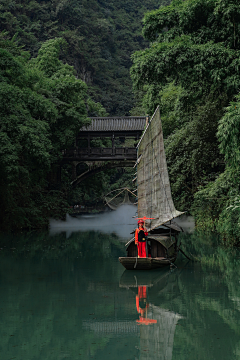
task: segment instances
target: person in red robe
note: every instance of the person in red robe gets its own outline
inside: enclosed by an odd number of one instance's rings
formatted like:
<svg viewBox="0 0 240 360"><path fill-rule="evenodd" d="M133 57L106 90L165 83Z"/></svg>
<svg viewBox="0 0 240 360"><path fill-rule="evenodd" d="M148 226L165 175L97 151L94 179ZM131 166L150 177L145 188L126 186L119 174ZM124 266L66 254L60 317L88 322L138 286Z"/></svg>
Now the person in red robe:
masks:
<svg viewBox="0 0 240 360"><path fill-rule="evenodd" d="M137 245L138 251L138 257L140 258L147 257L146 250L146 236L149 234L144 226L144 221L140 219L138 222L138 227L135 232L135 244Z"/></svg>

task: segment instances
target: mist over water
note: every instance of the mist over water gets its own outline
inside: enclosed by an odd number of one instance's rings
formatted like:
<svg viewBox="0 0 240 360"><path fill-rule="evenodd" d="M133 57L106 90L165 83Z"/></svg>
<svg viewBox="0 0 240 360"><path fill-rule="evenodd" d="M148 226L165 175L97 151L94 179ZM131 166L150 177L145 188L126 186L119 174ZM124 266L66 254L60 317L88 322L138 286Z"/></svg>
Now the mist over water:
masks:
<svg viewBox="0 0 240 360"><path fill-rule="evenodd" d="M81 215L77 217L72 217L67 214L65 221L53 220L52 218L50 221L50 235L54 235L59 233L66 232L67 239L72 233L82 231L87 231L91 230L95 231L99 231L107 234L114 233L121 238L126 239L131 237L130 233L137 227L137 221L132 217L135 217L137 213L137 207L133 205L122 205L115 211L111 211L100 214L91 214ZM180 217L173 220L183 228L184 232L190 233L194 231L195 225L194 218L190 216L183 215Z"/></svg>
<svg viewBox="0 0 240 360"><path fill-rule="evenodd" d="M194 232L195 226L195 221L193 216L182 215L179 217L174 219L174 223L175 222L180 226L182 227L183 231L187 233L191 233Z"/></svg>
<svg viewBox="0 0 240 360"><path fill-rule="evenodd" d="M105 233L114 233L120 237L125 239L131 237L130 233L137 227L137 221L133 217L136 215L137 207L133 205L122 205L115 211L108 212L100 214L96 214L82 215L76 218L66 215L66 221L50 220L50 235L54 235L58 233L65 232L68 238L73 232L94 230L95 231L99 231Z"/></svg>

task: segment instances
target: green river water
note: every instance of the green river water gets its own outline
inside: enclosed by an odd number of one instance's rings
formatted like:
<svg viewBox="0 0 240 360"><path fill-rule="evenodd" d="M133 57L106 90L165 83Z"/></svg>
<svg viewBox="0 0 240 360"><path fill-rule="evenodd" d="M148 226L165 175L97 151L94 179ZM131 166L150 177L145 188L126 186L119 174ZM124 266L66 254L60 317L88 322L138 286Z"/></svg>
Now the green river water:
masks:
<svg viewBox="0 0 240 360"><path fill-rule="evenodd" d="M155 360L185 360L190 359L227 360L240 359L240 255L238 250L216 247L214 238L196 233L181 235L182 247L185 251L201 258L202 262L187 262L181 255L177 260L175 270L165 269L146 272L127 272L118 261L118 257L125 254L125 239L110 230L105 226L104 231L78 230L71 232L59 231L55 234L41 233L22 234L17 236L0 236L0 360L34 360L78 359Z"/></svg>

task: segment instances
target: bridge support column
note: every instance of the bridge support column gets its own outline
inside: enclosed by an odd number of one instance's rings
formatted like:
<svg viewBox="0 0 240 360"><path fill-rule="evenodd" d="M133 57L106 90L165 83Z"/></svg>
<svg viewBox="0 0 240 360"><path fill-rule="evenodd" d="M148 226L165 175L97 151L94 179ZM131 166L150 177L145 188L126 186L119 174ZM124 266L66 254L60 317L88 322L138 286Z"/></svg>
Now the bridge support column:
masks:
<svg viewBox="0 0 240 360"><path fill-rule="evenodd" d="M115 155L114 151L115 153L115 145L114 147L115 143L115 137L113 132L112 137L112 155Z"/></svg>

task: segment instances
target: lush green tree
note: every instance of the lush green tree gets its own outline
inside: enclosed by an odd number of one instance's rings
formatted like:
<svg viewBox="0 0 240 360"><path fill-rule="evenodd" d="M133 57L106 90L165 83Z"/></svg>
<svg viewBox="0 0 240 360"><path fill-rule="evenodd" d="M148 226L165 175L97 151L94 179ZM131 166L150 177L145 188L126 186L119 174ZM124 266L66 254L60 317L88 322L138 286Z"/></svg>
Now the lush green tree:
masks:
<svg viewBox="0 0 240 360"><path fill-rule="evenodd" d="M159 103L161 107L163 126L166 136L166 150L173 193L177 206L184 210L190 209L193 198L199 186L203 186L218 176L224 169L223 155L219 152L216 134L219 120L224 115L224 109L239 91L239 78L238 73L240 52L240 45L237 34L237 30L240 25L239 9L237 1L199 0L174 0L170 5L151 12L145 15L144 21L143 34L151 43L150 47L133 55L133 64L131 72L135 90L145 94L142 105L147 113L152 113Z"/></svg>
<svg viewBox="0 0 240 360"><path fill-rule="evenodd" d="M62 216L67 204L63 193L52 187L51 182L47 181L49 172L55 163L61 159L61 150L65 147L72 145L76 134L81 126L88 122L86 105L87 99L87 88L83 82L75 77L75 72L73 68L59 60L60 46L66 46L66 42L58 38L43 44L37 57L29 60L29 54L21 52L14 44L11 49L11 41L6 41L5 45L0 50L0 62L1 66L0 75L1 80L0 87L0 122L1 126L0 143L0 162L1 176L0 185L1 207L1 227L13 228L34 227L46 225L50 215Z"/></svg>
<svg viewBox="0 0 240 360"><path fill-rule="evenodd" d="M28 168L29 178L21 182L25 190L21 198L26 199L23 206L17 199L17 190L12 193L12 201L17 207L23 207L22 226L45 223L48 216L56 214L60 216L63 212L63 197L71 203L86 201L90 205L110 189L120 185L132 184L132 174L119 169L106 171L87 181L73 192L71 188L71 165L62 168L62 182L61 195L57 191L61 190L55 181L62 148L72 147L74 136L87 116L108 115L128 115L135 102L129 72L131 64L130 56L133 51L143 48L148 44L141 34L141 20L145 12L171 2L167 0L132 1L80 0L61 1L21 0L0 0L0 34L0 47L10 52L22 65L20 82L23 89L29 88L40 103L33 100L29 111L31 119L40 119L41 125L46 127L43 137L50 145L43 147L48 160L42 160L43 168L36 162L32 162L37 169L35 186L39 182L39 188L30 195L27 189L33 189L33 175L31 163ZM26 108L30 107L17 94L18 102L11 101L14 106L19 103ZM10 222L11 210L6 216L7 199L3 209L6 219L5 224ZM29 210L25 213L26 201L29 205ZM24 158L28 158L28 150L26 149ZM41 211L43 203L46 210ZM15 138L11 136L11 141L15 142ZM22 48L28 52L23 53ZM7 194L4 189L2 194ZM88 97L86 83L88 87ZM40 160L36 152L36 157Z"/></svg>
<svg viewBox="0 0 240 360"><path fill-rule="evenodd" d="M214 182L210 182L206 187L202 188L196 193L193 205L193 211L197 220L198 227L204 229L217 230L220 234L222 240L226 243L231 245L239 243L240 235L240 184L239 177L240 173L239 160L239 119L240 99L238 95L228 108L219 123L218 130L219 148L224 157L226 165L226 169Z"/></svg>
<svg viewBox="0 0 240 360"><path fill-rule="evenodd" d="M57 37L63 37L69 44L69 52L61 54L63 60L74 67L78 76L89 86L89 90L94 100L101 103L111 115L127 115L134 104L134 99L129 72L131 64L130 56L133 51L143 48L147 45L141 34L141 19L146 11L158 8L158 6L169 4L169 0L150 0L146 1L134 0L125 1L121 0L116 1L102 0L71 0L67 1L51 0L11 0L0 0L0 30L7 30L11 36L17 35L18 40L33 56L37 55L40 46L47 40Z"/></svg>

